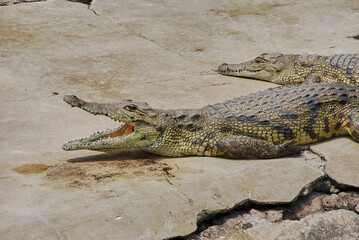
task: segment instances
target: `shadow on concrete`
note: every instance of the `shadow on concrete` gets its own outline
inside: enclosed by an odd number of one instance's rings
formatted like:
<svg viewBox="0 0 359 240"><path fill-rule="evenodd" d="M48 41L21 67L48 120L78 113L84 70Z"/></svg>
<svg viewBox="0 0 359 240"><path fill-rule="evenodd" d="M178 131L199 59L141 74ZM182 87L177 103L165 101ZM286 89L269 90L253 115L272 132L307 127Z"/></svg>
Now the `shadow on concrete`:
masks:
<svg viewBox="0 0 359 240"><path fill-rule="evenodd" d="M131 160L153 160L164 159L165 157L157 155L152 154L141 150L132 150L128 151L116 154L102 154L73 158L66 161L70 163L89 162L112 161Z"/></svg>

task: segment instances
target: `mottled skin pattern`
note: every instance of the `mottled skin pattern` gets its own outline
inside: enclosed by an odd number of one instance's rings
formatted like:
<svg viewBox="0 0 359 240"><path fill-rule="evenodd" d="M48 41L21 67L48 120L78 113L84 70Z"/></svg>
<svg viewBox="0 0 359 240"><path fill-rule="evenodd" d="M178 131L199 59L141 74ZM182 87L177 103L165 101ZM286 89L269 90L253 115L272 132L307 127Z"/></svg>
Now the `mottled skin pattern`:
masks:
<svg viewBox="0 0 359 240"><path fill-rule="evenodd" d="M230 158L242 158L246 157L265 158L271 158L289 155L298 153L305 149L304 145L337 136L350 134L355 140L359 141L359 87L335 83L313 83L315 84L297 86L293 85L277 87L221 103L206 106L201 109L189 109L167 110L153 109L146 103L136 103L128 100L112 104L102 104L85 102L74 96L65 96L64 100L72 106L81 108L94 114L103 114L119 121L126 122L125 126L115 130L96 134L88 138L72 141L64 145L62 149L69 150L87 149L108 152L118 152L133 148L140 148L150 152L166 156L178 157L183 156L210 156Z"/></svg>
<svg viewBox="0 0 359 240"><path fill-rule="evenodd" d="M253 78L267 81L283 85L288 84L293 84L298 85L304 83L335 82L353 85L359 85L359 54L341 54L329 56L309 55L293 55L295 54L284 55L280 53L265 53L250 61L238 64L231 64L223 63L218 68L218 72L224 75Z"/></svg>

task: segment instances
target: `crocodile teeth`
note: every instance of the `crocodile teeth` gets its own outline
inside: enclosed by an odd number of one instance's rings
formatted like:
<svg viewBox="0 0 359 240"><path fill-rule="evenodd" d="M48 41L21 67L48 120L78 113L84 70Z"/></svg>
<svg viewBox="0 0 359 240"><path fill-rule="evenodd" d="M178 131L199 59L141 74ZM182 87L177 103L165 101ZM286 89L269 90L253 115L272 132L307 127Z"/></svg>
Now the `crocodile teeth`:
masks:
<svg viewBox="0 0 359 240"><path fill-rule="evenodd" d="M70 141L62 146L63 150L68 150L85 149L86 147L98 145L106 145L110 144L113 140L122 138L132 133L137 127L137 123L135 122L131 122L133 123L126 123L123 125L117 128L110 130L112 129L108 129L105 131L101 131L103 132L98 131L90 136L90 137L78 139L76 140Z"/></svg>

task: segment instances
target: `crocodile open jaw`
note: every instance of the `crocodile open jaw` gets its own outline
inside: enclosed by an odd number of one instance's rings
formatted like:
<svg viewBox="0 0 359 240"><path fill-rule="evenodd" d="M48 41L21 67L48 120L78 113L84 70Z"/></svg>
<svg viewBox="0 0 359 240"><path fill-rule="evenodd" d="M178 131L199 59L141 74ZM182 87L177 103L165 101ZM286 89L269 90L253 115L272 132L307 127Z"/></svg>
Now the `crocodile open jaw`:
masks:
<svg viewBox="0 0 359 240"><path fill-rule="evenodd" d="M89 146L93 145L106 144L106 142L110 142L111 140L116 139L122 138L131 134L136 130L137 126L139 123L134 122L132 123L126 123L122 126L111 130L100 132L95 133L93 134L89 137L70 141L62 146L63 149L68 151L84 149L88 149Z"/></svg>
<svg viewBox="0 0 359 240"><path fill-rule="evenodd" d="M68 151L85 149L109 152L119 152L133 148L142 148L153 144L159 134L155 127L150 122L146 122L146 110L151 111L147 104L143 103L135 103L130 100L126 100L113 104L102 104L87 102L72 95L66 95L63 100L73 107L81 108L95 115L104 115L113 119L116 121L125 123L124 125L116 129L95 133L89 137L77 140L70 141L62 146L63 149Z"/></svg>

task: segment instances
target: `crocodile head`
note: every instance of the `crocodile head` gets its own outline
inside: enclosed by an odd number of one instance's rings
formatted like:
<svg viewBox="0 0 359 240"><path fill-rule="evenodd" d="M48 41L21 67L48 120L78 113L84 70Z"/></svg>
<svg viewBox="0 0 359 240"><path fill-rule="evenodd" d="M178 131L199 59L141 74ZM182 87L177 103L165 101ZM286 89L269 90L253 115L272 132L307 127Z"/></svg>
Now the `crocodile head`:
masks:
<svg viewBox="0 0 359 240"><path fill-rule="evenodd" d="M123 151L132 148L144 148L153 144L157 139L160 132L158 129L157 110L153 109L145 102L134 102L130 100L126 100L112 104L103 104L87 102L72 95L68 95L64 97L64 101L73 107L78 107L95 115L99 114L107 116L117 121L126 123L124 125L116 129L95 133L89 137L77 140L70 141L62 146L63 149L68 151L86 149L114 153Z"/></svg>
<svg viewBox="0 0 359 240"><path fill-rule="evenodd" d="M290 55L284 55L280 53L265 53L260 55L256 58L250 61L237 64L231 64L223 63L218 67L218 71L220 74L232 76L245 77L258 79L273 82L275 82L280 74L288 63L288 61L286 58Z"/></svg>

